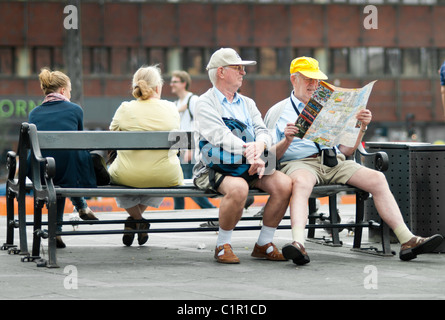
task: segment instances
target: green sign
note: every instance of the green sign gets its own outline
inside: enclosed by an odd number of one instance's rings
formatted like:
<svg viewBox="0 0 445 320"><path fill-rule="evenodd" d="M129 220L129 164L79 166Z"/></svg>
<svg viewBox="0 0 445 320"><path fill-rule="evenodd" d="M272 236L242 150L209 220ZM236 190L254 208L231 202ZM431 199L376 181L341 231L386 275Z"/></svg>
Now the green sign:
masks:
<svg viewBox="0 0 445 320"><path fill-rule="evenodd" d="M10 99L2 99L0 102L0 118L27 118L30 111L37 106L41 104L41 102L37 102L37 103L33 100L28 100L18 99L14 100Z"/></svg>

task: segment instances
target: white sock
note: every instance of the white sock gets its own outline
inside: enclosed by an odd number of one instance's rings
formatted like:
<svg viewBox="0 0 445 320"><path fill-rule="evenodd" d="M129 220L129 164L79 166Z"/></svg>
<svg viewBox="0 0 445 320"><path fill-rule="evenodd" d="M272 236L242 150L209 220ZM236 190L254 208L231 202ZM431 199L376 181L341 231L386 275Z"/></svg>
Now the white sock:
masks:
<svg viewBox="0 0 445 320"><path fill-rule="evenodd" d="M259 246L263 246L271 242L272 242L276 228L270 227L263 225L261 229L259 237L257 241L257 243ZM273 251L273 247L269 247L266 252L267 253L269 253Z"/></svg>
<svg viewBox="0 0 445 320"><path fill-rule="evenodd" d="M293 241L299 242L300 244L304 246L305 238L305 228L293 227L292 230L292 237Z"/></svg>
<svg viewBox="0 0 445 320"><path fill-rule="evenodd" d="M224 230L220 227L219 226L218 236L216 245L217 247L221 246L225 244L231 244L231 238L233 230ZM224 250L222 250L217 254L220 255L224 254Z"/></svg>
<svg viewBox="0 0 445 320"><path fill-rule="evenodd" d="M403 244L407 242L414 236L412 233L404 223L398 226L393 230L396 236L400 243L401 244Z"/></svg>

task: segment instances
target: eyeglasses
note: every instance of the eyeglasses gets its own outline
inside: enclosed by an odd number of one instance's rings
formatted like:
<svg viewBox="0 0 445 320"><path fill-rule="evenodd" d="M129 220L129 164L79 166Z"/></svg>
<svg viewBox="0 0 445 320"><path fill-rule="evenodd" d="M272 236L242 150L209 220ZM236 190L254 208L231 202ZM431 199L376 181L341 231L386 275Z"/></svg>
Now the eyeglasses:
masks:
<svg viewBox="0 0 445 320"><path fill-rule="evenodd" d="M239 72L244 72L245 70L245 66L243 65L227 65L229 66L225 66L225 68L230 68L235 70Z"/></svg>
<svg viewBox="0 0 445 320"><path fill-rule="evenodd" d="M317 85L320 81L321 80L315 79L314 79L303 76L300 73L299 77L307 83L309 83L307 84L311 83L315 81Z"/></svg>

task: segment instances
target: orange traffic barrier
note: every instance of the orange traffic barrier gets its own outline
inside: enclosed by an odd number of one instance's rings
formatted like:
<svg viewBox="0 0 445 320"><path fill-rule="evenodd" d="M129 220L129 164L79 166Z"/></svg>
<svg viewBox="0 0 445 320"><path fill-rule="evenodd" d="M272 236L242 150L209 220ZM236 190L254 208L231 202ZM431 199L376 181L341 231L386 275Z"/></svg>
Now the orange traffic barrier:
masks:
<svg viewBox="0 0 445 320"><path fill-rule="evenodd" d="M88 199L87 202L90 208L95 212L121 212L125 210L117 206L114 198L98 198L96 199ZM156 210L174 210L174 202L172 197L165 197L159 208L154 208L150 207L147 209L151 211ZM355 194L348 195L342 195L339 200L339 204L355 204ZM251 207L261 207L265 205L268 199L268 196L255 196L255 200ZM33 215L33 200L32 196L26 196L26 209L27 215ZM190 198L185 197L185 210L196 209L200 209L200 207ZM0 199L0 216L6 216L6 197L2 196ZM65 213L72 213L74 208L70 200L66 200ZM219 208L220 198L209 198L209 201ZM319 198L321 205L328 205L329 197ZM47 214L47 209L45 205L42 210L42 214ZM15 201L15 214L18 214L17 203Z"/></svg>
<svg viewBox="0 0 445 320"><path fill-rule="evenodd" d="M125 210L117 206L114 198L98 198L96 199L87 199L88 206L92 209L93 212L121 212ZM165 197L159 208L148 207L148 210L174 210L174 200L170 197ZM26 198L26 211L27 215L32 215L34 210L33 197L28 195ZM251 206L263 206L267 202L268 196L256 196L255 201ZM200 209L200 207L190 198L185 197L185 209ZM0 197L0 216L6 216L6 197ZM72 213L74 208L71 201L67 200L65 206L65 213ZM219 207L220 199L218 198L210 198L209 201L215 206ZM45 214L48 213L46 206L44 206L41 213ZM18 214L17 202L15 202L15 214Z"/></svg>

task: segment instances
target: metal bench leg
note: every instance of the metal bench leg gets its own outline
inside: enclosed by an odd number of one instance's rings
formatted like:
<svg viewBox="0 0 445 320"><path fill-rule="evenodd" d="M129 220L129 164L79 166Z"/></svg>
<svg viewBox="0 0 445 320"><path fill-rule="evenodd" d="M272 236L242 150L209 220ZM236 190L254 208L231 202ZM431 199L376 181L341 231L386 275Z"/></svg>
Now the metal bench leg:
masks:
<svg viewBox="0 0 445 320"><path fill-rule="evenodd" d="M48 200L48 261L45 267L54 268L58 268L56 254L56 243L57 221L57 203L56 199Z"/></svg>
<svg viewBox="0 0 445 320"><path fill-rule="evenodd" d="M381 232L382 250L382 254L385 255L391 256L395 254L395 252L391 250L390 239L390 229L388 225L384 222L382 220L381 225Z"/></svg>
<svg viewBox="0 0 445 320"><path fill-rule="evenodd" d="M18 247L14 244L14 229L15 225L14 224L14 205L15 197L8 194L7 199L7 214L6 221L7 219L6 228L6 242L2 245L1 250L9 250L10 248L14 248Z"/></svg>
<svg viewBox="0 0 445 320"><path fill-rule="evenodd" d="M355 223L358 224L362 223L364 219L364 201L367 197L367 194L366 196L361 192L357 192L356 195L356 212ZM363 227L359 226L356 226L354 230L354 236L353 249L360 249L361 245Z"/></svg>
<svg viewBox="0 0 445 320"><path fill-rule="evenodd" d="M23 255L29 255L27 242L26 225L26 200L24 192L19 192L18 201L18 213L19 227L20 249L20 254Z"/></svg>
<svg viewBox="0 0 445 320"><path fill-rule="evenodd" d="M314 214L317 212L316 207L316 198L310 198L308 204L309 210L308 221L309 219L309 224L315 224L317 216ZM315 229L309 229L308 232L308 236L306 236L310 239L313 239L315 236Z"/></svg>
<svg viewBox="0 0 445 320"><path fill-rule="evenodd" d="M41 229L42 227L42 209L44 204L43 201L35 201L34 206L34 219L33 238L33 242L32 255L29 260L35 261L36 259L40 259L40 255L41 237L45 238L44 234L46 233Z"/></svg>
<svg viewBox="0 0 445 320"><path fill-rule="evenodd" d="M337 195L335 194L329 196L329 211L330 215L329 219L332 224L335 224L339 223L338 219L337 202ZM337 228L333 228L331 229L332 235L332 245L335 246L342 246L342 243L339 238L339 229Z"/></svg>

